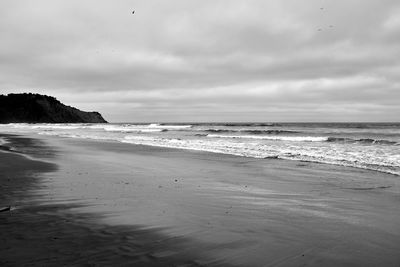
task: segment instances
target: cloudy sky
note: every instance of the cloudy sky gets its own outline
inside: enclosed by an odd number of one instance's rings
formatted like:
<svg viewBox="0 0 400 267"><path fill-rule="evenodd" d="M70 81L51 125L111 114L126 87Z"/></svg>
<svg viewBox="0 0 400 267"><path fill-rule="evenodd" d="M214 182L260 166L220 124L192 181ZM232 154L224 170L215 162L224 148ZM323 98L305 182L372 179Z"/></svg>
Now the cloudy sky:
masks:
<svg viewBox="0 0 400 267"><path fill-rule="evenodd" d="M35 92L54 96L64 103L86 110L98 110L110 122L225 121L400 121L400 0L394 0L218 0L144 0L140 1L60 0L0 0L0 93Z"/></svg>

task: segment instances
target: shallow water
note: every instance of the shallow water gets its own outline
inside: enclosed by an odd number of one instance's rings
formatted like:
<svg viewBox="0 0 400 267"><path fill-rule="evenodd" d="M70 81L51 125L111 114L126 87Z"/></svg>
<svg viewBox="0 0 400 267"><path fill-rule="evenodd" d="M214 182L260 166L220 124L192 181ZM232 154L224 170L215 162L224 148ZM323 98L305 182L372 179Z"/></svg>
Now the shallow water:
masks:
<svg viewBox="0 0 400 267"><path fill-rule="evenodd" d="M321 163L355 167L400 175L400 123L276 123L272 124L264 123L240 123L164 124L145 124L121 123L119 124L14 124L0 125L0 131L23 132L35 132L42 135L53 135L72 138L78 138L102 140L111 140L126 143L214 152L257 158L278 158L291 160L317 162Z"/></svg>

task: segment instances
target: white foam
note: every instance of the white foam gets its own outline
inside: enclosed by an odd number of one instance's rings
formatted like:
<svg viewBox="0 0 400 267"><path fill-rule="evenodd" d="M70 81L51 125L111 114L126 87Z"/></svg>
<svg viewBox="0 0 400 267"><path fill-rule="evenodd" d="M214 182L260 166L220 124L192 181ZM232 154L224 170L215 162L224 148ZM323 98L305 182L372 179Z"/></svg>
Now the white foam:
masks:
<svg viewBox="0 0 400 267"><path fill-rule="evenodd" d="M324 142L328 140L328 137L312 136L263 136L255 135L226 135L208 134L207 137L220 138L226 138L247 139L253 139L272 140L283 141L304 142Z"/></svg>
<svg viewBox="0 0 400 267"><path fill-rule="evenodd" d="M103 140L114 141L118 141L120 140L110 137L106 136L102 136L91 134L77 134L62 132L64 133L58 132L40 132L37 134L42 135L57 136L61 137L70 138L87 139L96 140Z"/></svg>
<svg viewBox="0 0 400 267"><path fill-rule="evenodd" d="M400 159L396 152L382 151L378 151L372 148L367 148L363 147L364 151L350 151L347 146L340 145L316 146L293 145L271 144L261 144L257 142L229 142L229 139L208 139L204 140L198 139L187 140L162 138L145 136L127 136L121 141L128 143L163 147L185 149L197 150L234 155L257 158L277 157L283 159L315 162L346 166L380 171L393 174L400 175Z"/></svg>
<svg viewBox="0 0 400 267"><path fill-rule="evenodd" d="M65 130L73 130L81 128L80 126L62 125L50 125L52 126L46 125L40 125L36 126L31 126L32 129L48 129Z"/></svg>
<svg viewBox="0 0 400 267"><path fill-rule="evenodd" d="M129 132L138 132L147 133L156 132L160 132L168 130L176 130L187 129L193 126L189 125L161 125L157 124L143 125L133 125L130 124L126 125L104 125L100 127L105 131L120 132L124 133Z"/></svg>
<svg viewBox="0 0 400 267"><path fill-rule="evenodd" d="M151 129L147 128L135 126L104 126L102 129L106 131L115 132L160 132L164 130L162 129Z"/></svg>
<svg viewBox="0 0 400 267"><path fill-rule="evenodd" d="M4 138L0 138L0 145L4 145L8 143Z"/></svg>
<svg viewBox="0 0 400 267"><path fill-rule="evenodd" d="M187 129L192 127L192 125L165 125L155 124L151 124L147 126L150 128L154 128L169 129Z"/></svg>
<svg viewBox="0 0 400 267"><path fill-rule="evenodd" d="M168 127L192 127L188 125L160 125L156 124L150 125L136 124L47 124L9 124L0 126L2 131L37 133L45 135L53 135L71 138L80 138L98 140L110 140L127 143L171 148L195 150L257 158L276 157L291 160L302 160L368 169L400 175L400 146L374 146L355 143L337 142L325 142L328 137L318 136L242 135L227 135L209 134L207 138L196 136L196 129L192 132L188 131L182 132L172 130L171 132L161 133L164 129L171 129Z"/></svg>

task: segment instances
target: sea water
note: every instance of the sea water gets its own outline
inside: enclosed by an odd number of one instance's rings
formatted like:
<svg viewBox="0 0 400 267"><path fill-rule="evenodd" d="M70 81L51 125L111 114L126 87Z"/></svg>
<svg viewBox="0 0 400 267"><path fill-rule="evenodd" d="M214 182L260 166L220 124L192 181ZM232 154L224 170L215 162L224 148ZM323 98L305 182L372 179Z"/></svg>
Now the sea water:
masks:
<svg viewBox="0 0 400 267"><path fill-rule="evenodd" d="M0 125L0 132L35 133L43 135L54 135L62 137L117 141L123 143L196 150L236 155L245 157L262 158L277 158L281 159L314 162L355 167L388 173L400 176L400 123L186 123L182 124L170 123L157 124L131 123L111 123L109 124L6 124Z"/></svg>

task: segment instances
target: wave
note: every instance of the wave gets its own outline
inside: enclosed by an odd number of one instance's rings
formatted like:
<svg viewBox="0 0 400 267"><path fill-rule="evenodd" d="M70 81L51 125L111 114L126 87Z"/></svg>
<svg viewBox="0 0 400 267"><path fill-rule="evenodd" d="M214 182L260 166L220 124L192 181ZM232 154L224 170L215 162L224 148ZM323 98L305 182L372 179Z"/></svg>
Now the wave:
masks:
<svg viewBox="0 0 400 267"><path fill-rule="evenodd" d="M257 132L244 128L228 128L223 130L234 130L227 132L205 132L204 128L209 129L214 127L218 131L218 126L212 125L195 129L189 132L180 132L181 129L189 128L193 126L184 124L179 125L139 124L76 124L50 125L42 124L38 125L20 124L0 126L2 130L20 133L36 133L46 135L53 135L72 138L79 138L99 140L107 140L135 144L212 152L255 158L265 158L308 161L361 168L400 175L400 160L399 141L383 135L379 138L360 138L356 135L341 136L333 134L301 133L295 134L278 131L274 133ZM171 129L167 135L160 132ZM155 135L151 132L146 135L144 131L154 131ZM170 128L170 126L180 127L184 126L184 128ZM264 139L272 142L263 142ZM31 126L43 126L34 128Z"/></svg>
<svg viewBox="0 0 400 267"><path fill-rule="evenodd" d="M50 131L65 130L69 131L78 130L84 130L101 131L110 132L133 133L142 133L161 132L165 132L171 130L177 130L186 129L192 127L191 125L170 125L148 124L77 124L25 124L8 124L8 128L10 126L16 129L29 129L45 131Z"/></svg>
<svg viewBox="0 0 400 267"><path fill-rule="evenodd" d="M7 139L1 138L0 139L0 146L2 146L8 143L9 142L5 140Z"/></svg>
<svg viewBox="0 0 400 267"><path fill-rule="evenodd" d="M228 135L212 134L208 134L207 137L218 138L222 138L245 139L251 139L272 140L276 141L309 142L326 142L345 143L349 143L371 145L399 145L399 143L395 141L380 139L371 139L367 138L361 139L355 139L338 137L312 136L270 136L248 135Z"/></svg>
<svg viewBox="0 0 400 267"><path fill-rule="evenodd" d="M400 157L396 151L388 145L377 150L371 146L359 147L355 150L349 150L349 147L345 146L336 145L334 150L330 145L307 145L300 143L290 143L262 144L259 142L235 142L231 139L215 138L200 138L194 139L168 138L159 136L141 135L125 135L121 136L109 135L105 133L93 132L78 133L44 132L43 131L38 134L51 135L55 135L64 137L114 141L133 144L159 147L163 147L211 152L254 158L281 159L300 161L305 161L352 167L377 171L396 175L400 175Z"/></svg>
<svg viewBox="0 0 400 267"><path fill-rule="evenodd" d="M81 128L81 126L77 125L76 126L70 125L31 125L28 127L31 127L33 129L46 129L63 130L73 130Z"/></svg>
<svg viewBox="0 0 400 267"><path fill-rule="evenodd" d="M296 131L284 130L246 130L242 129L238 130L224 129L208 129L203 131L206 131L204 132L221 133L245 133L257 135L266 134L291 134L300 133Z"/></svg>
<svg viewBox="0 0 400 267"><path fill-rule="evenodd" d="M272 127L277 126L281 126L281 124L273 123L222 123L224 124L219 124L223 126L233 127L237 126L244 127L258 127L267 126Z"/></svg>
<svg viewBox="0 0 400 267"><path fill-rule="evenodd" d="M226 135L208 134L207 137L218 138L224 138L245 139L259 139L268 140L283 141L304 142L324 142L328 140L328 137L312 136L267 136L247 135Z"/></svg>
<svg viewBox="0 0 400 267"><path fill-rule="evenodd" d="M398 145L399 143L395 141L380 139L363 138L359 139L346 138L336 137L328 137L327 142L335 142L350 143L369 144L388 145Z"/></svg>
<svg viewBox="0 0 400 267"><path fill-rule="evenodd" d="M187 129L192 128L192 125L177 125L173 124L167 125L169 124L165 124L161 123L163 124L149 124L148 127L151 128L155 128L172 129Z"/></svg>
<svg viewBox="0 0 400 267"><path fill-rule="evenodd" d="M167 131L167 129L157 128L151 129L153 128L147 128L132 126L128 127L130 126L105 126L100 129L103 129L104 131L113 132L121 132L125 133L134 132L138 132L138 133L142 132L146 133L157 132Z"/></svg>
<svg viewBox="0 0 400 267"><path fill-rule="evenodd" d="M328 164L372 170L396 175L400 175L400 166L397 159L391 158L391 155L384 156L368 150L356 152L358 154L350 154L346 149L342 150L333 150L328 147L309 147L301 145L285 146L264 145L247 143L238 143L227 140L213 140L199 139L191 140L151 137L145 136L141 137L137 136L127 136L121 141L126 143L183 149L195 150L234 155L254 158L277 159L282 159L300 161L305 161Z"/></svg>
<svg viewBox="0 0 400 267"><path fill-rule="evenodd" d="M238 132L233 130L217 129L208 129L203 131L205 131L205 132L220 133L236 132Z"/></svg>
<svg viewBox="0 0 400 267"><path fill-rule="evenodd" d="M92 129L96 129L115 132L148 132L146 133L155 132L164 132L169 130L186 129L191 127L191 125L167 125L151 124L145 125L147 124L130 124L116 125L110 124L112 125L96 125L85 127L84 128Z"/></svg>
<svg viewBox="0 0 400 267"><path fill-rule="evenodd" d="M253 134L285 134L291 134L300 133L296 131L284 130L246 130L242 132Z"/></svg>

